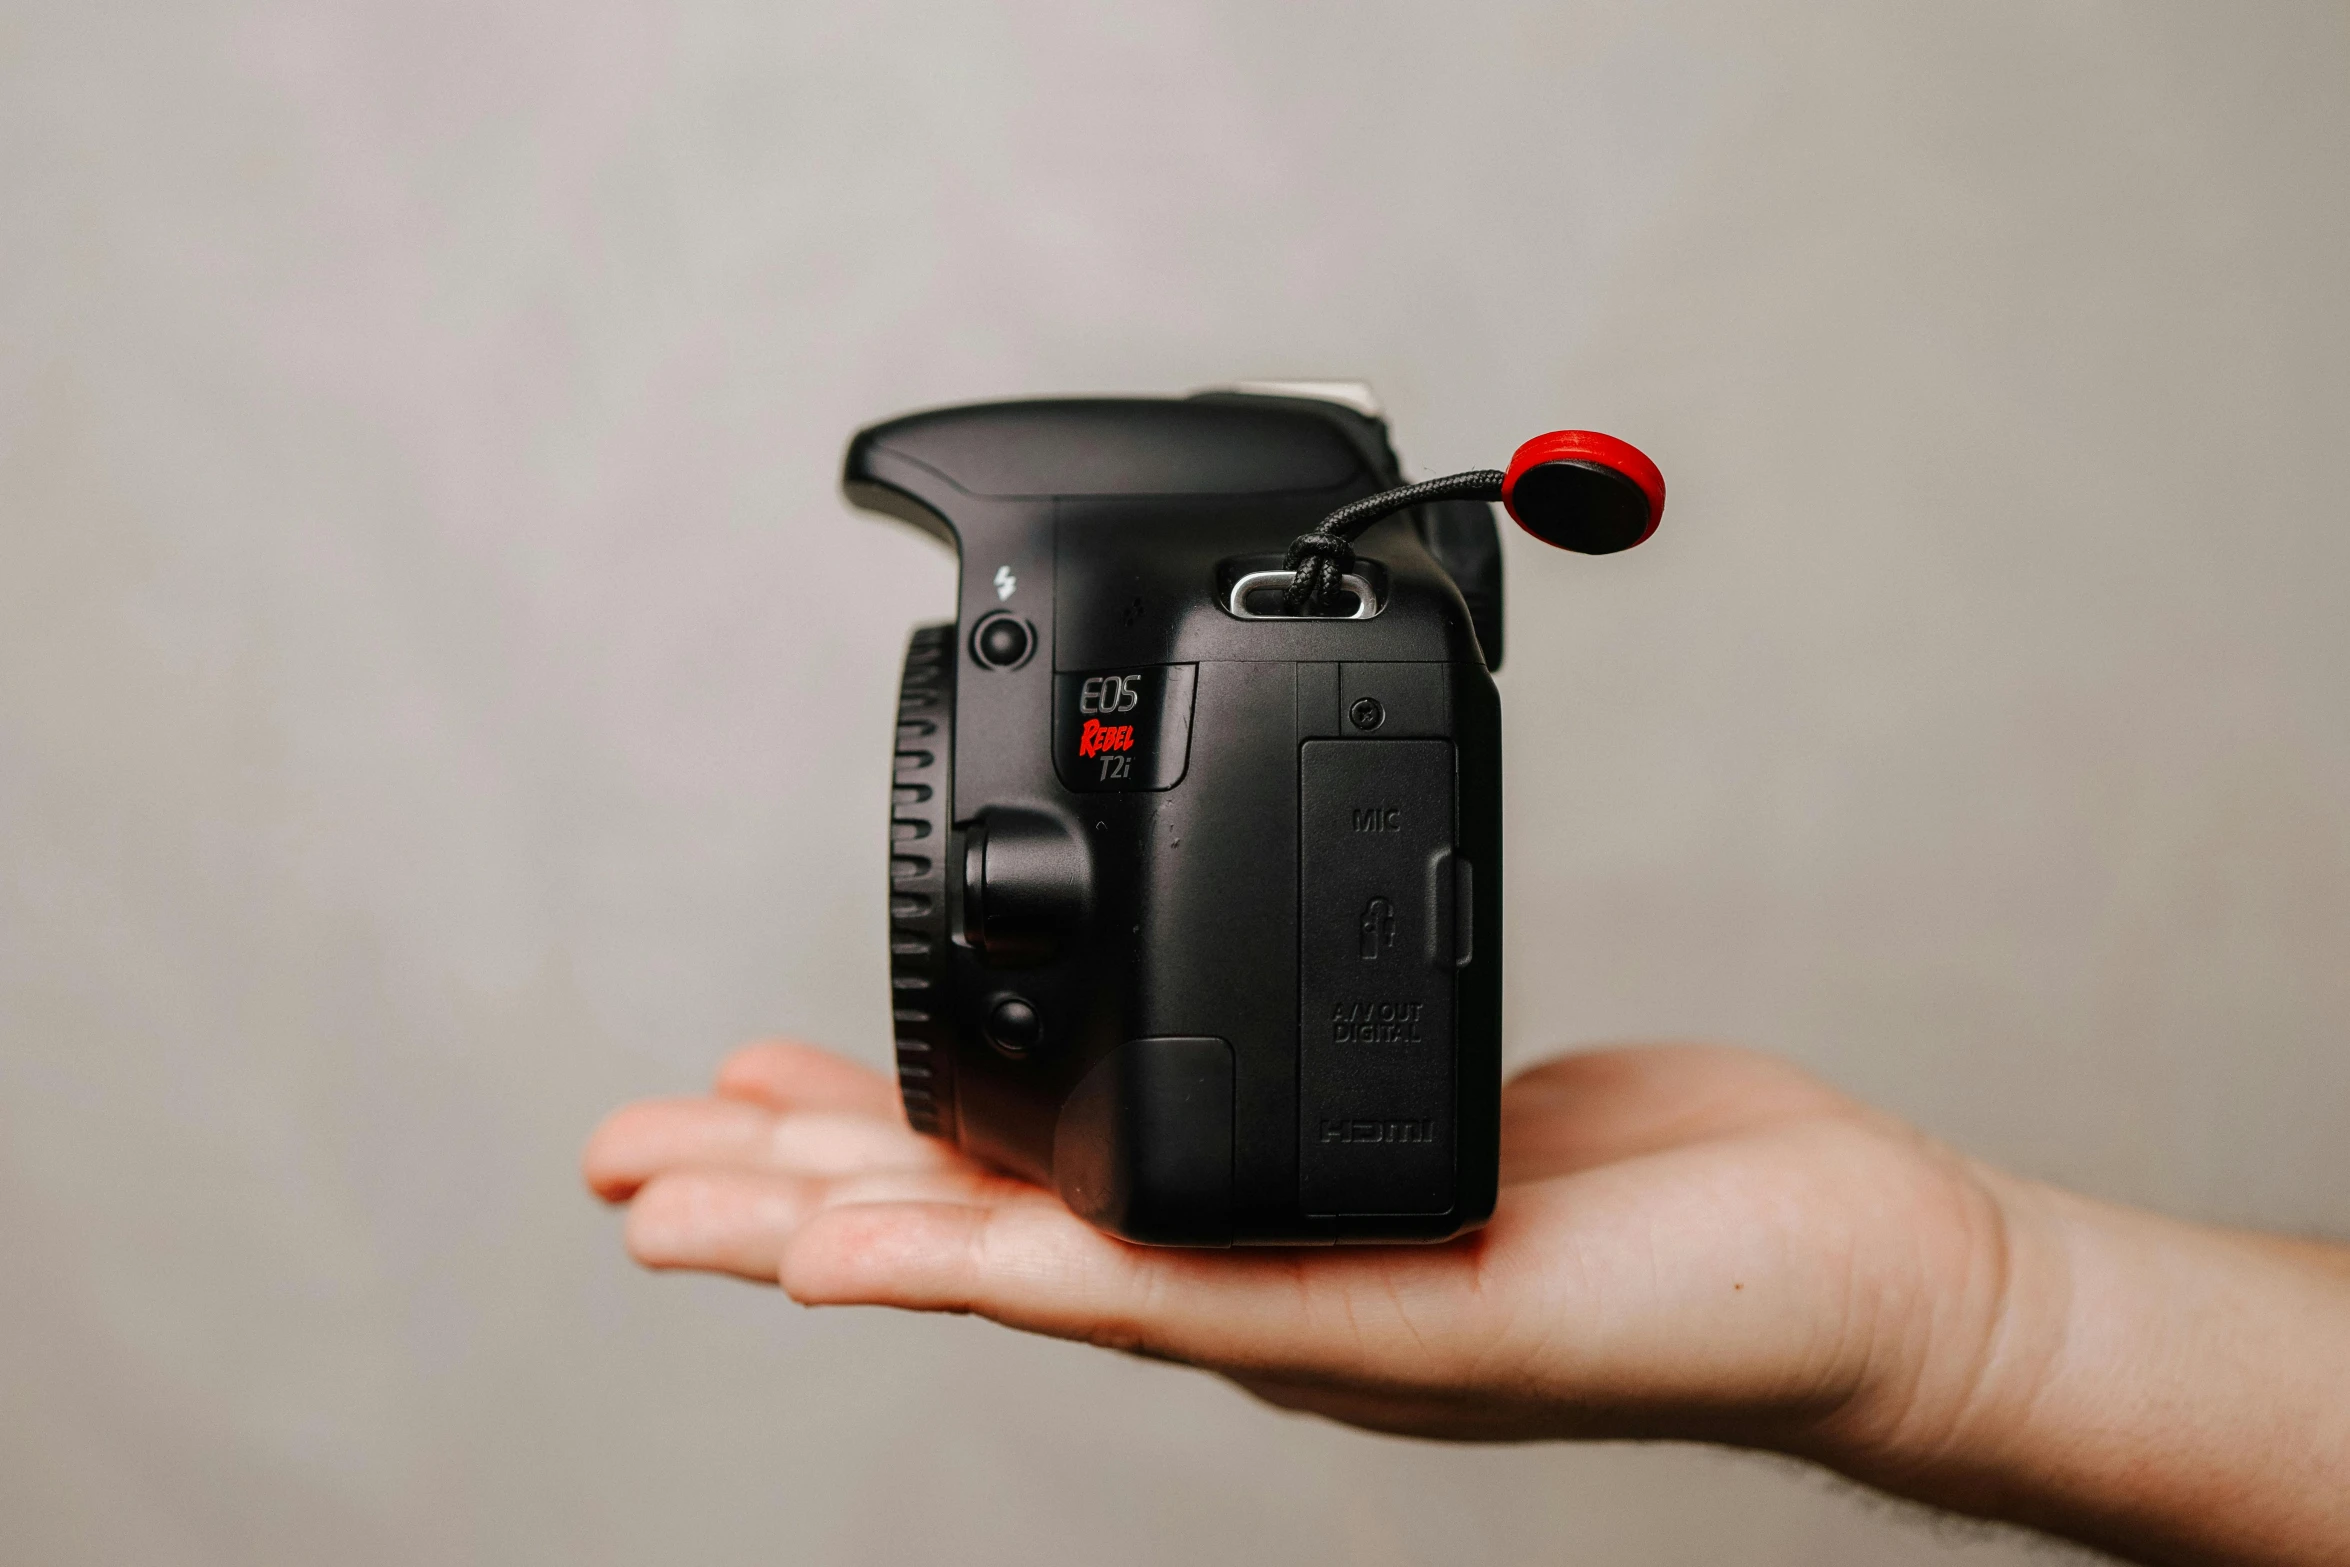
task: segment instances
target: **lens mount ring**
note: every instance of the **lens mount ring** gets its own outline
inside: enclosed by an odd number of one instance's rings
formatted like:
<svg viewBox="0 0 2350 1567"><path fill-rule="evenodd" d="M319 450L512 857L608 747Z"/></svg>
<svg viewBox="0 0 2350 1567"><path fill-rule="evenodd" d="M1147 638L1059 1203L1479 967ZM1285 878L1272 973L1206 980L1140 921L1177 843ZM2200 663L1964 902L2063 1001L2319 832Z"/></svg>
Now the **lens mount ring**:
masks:
<svg viewBox="0 0 2350 1567"><path fill-rule="evenodd" d="M950 623L917 627L910 636L899 691L890 824L889 937L892 1018L901 1095L909 1124L916 1131L954 1141L956 1128L951 1021L948 1014L949 945L947 856L950 839L956 628Z"/></svg>

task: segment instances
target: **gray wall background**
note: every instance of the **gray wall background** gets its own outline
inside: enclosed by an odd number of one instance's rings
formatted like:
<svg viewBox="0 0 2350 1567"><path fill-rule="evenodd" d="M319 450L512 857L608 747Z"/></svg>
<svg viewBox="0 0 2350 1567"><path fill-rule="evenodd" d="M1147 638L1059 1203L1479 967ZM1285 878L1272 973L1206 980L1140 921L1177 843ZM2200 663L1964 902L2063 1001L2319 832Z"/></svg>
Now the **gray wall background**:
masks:
<svg viewBox="0 0 2350 1567"><path fill-rule="evenodd" d="M2021 1562L2036 1546L1926 1521L1786 1464L1684 1448L1441 1450L1296 1421L1201 1377L950 1321L803 1311L768 1291L636 1274L573 1175L581 1137L620 1098L693 1087L738 1039L788 1030L883 1060L882 794L893 678L907 623L950 608L950 564L912 532L851 515L833 490L838 450L857 423L935 401L1064 390L1170 390L1252 374L1369 377L1419 473L1483 464L1560 423L1621 431L1661 459L1673 503L1654 544L1605 563L1512 548L1510 1049L1521 1062L1580 1040L1694 1034L1775 1048L1996 1161L2167 1210L2304 1230L2350 1230L2350 549L2343 454L2350 423L2350 19L2340 7L1547 5L501 4L6 5L0 15L0 1558L10 1562Z"/></svg>

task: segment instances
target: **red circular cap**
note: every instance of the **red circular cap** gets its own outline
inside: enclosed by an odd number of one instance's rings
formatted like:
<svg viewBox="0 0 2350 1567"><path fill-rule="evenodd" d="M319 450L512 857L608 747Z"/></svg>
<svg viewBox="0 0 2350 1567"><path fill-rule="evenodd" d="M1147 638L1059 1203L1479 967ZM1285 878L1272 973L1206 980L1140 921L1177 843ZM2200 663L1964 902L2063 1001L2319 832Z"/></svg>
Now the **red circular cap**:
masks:
<svg viewBox="0 0 2350 1567"><path fill-rule="evenodd" d="M1506 470L1502 488L1504 507L1523 526L1511 501L1518 480L1527 470L1545 463L1561 461L1598 464L1624 475L1646 496L1650 507L1647 528L1635 542L1644 541L1657 527L1665 504L1665 484L1660 470L1642 451L1622 440L1596 431L1560 430L1536 436L1519 446Z"/></svg>

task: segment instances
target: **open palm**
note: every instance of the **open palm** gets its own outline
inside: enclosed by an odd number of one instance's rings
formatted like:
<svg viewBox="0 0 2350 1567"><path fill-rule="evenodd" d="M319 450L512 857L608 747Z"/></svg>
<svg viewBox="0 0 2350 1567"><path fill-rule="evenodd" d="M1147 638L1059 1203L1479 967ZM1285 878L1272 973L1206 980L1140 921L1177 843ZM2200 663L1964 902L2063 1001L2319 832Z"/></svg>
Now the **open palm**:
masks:
<svg viewBox="0 0 2350 1567"><path fill-rule="evenodd" d="M1141 1248L1094 1231L1046 1191L991 1171L906 1128L888 1079L812 1046L769 1043L727 1061L710 1096L632 1104L599 1127L583 1160L592 1189L629 1207L627 1245L646 1266L717 1271L780 1285L799 1301L978 1313L1008 1325L1214 1368L1270 1401L1378 1429L1475 1440L1584 1435L1680 1435L1853 1453L1958 1414L1999 1319L2005 1225L1997 1177L1769 1057L1706 1047L1648 1047L1566 1056L1524 1072L1504 1091L1502 1187L1491 1224L1448 1245L1208 1251Z"/></svg>

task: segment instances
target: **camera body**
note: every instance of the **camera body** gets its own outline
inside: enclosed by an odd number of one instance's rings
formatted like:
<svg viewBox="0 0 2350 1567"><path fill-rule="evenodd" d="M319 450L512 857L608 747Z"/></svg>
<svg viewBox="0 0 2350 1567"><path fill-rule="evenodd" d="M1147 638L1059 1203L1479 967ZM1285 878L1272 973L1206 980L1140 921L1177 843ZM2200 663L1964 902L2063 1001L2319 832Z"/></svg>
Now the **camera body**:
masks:
<svg viewBox="0 0 2350 1567"><path fill-rule="evenodd" d="M1283 544L1338 507L1401 482L1381 420L1339 399L1232 392L1186 397L1009 402L930 410L866 428L848 448L843 486L856 504L909 520L960 550L959 620L914 631L901 686L890 827L889 940L899 1075L910 1122L980 1159L1052 1188L1083 1218L1135 1242L1198 1245L1435 1241L1484 1222L1496 1198L1500 1070L1501 843L1500 550L1489 504L1440 499L1370 526L1331 606L1303 615L1283 604Z"/></svg>

